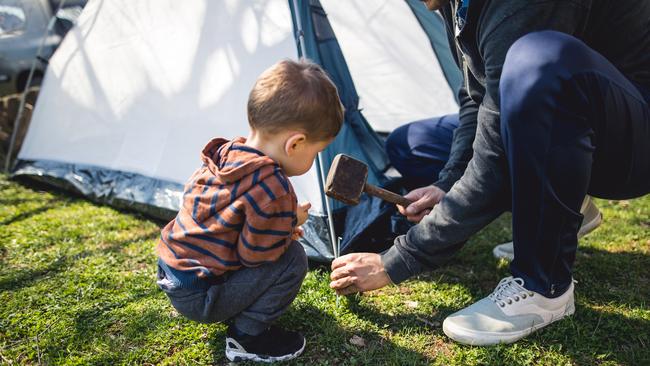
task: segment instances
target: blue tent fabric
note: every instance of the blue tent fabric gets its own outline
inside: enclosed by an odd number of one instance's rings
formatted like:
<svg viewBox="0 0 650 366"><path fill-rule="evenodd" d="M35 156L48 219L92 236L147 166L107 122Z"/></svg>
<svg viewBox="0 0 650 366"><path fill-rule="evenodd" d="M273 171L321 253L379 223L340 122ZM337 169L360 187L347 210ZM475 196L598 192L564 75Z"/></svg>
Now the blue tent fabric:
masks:
<svg viewBox="0 0 650 366"><path fill-rule="evenodd" d="M405 234L413 224L407 221L406 218L398 213L395 205L382 200L380 198L364 195L361 199L358 205L349 207L345 213L344 222L345 229L341 242L341 253L344 254L357 251L370 252L380 252L386 250L392 245L394 237L397 235ZM394 192L405 193L402 189L402 185L400 180L393 180L384 187Z"/></svg>
<svg viewBox="0 0 650 366"><path fill-rule="evenodd" d="M298 0L298 9L293 9L293 2L290 2L298 52L301 57L305 57L319 64L326 70L338 89L341 100L345 108L345 122L343 128L333 143L327 148L323 154L326 158L323 163L326 171L335 155L339 153L345 153L369 164L369 183L380 184L387 182L382 172L388 167L389 161L384 149L383 141L379 138L360 112L358 108L359 99L341 49L327 20L325 11L318 0ZM306 55L302 55L299 43L298 25L296 15L300 16L305 43ZM338 203L334 205L335 210L344 206Z"/></svg>
<svg viewBox="0 0 650 366"><path fill-rule="evenodd" d="M383 142L370 126L358 109L359 98L341 50L324 10L318 0L299 0L297 9L293 7L294 2L290 1L297 47L299 55L320 64L327 72L338 89L341 100L345 108L344 125L336 138L321 155L324 170L328 171L334 157L341 152L365 162L369 165L368 182L372 184L381 185L388 181L384 173L389 163ZM357 229L367 228L372 221L382 214L383 210L375 210L368 212L363 221L358 221L353 231L344 224L342 229L341 221L348 209L345 205L337 201L330 201L335 220L335 226L340 228L334 237L343 237L341 249L348 248ZM332 246L324 244L328 237L328 229L319 218L311 217L306 225L305 236L301 241L309 256L312 251ZM299 42L302 35L307 55L303 55ZM316 226L321 230L314 230ZM297 17L301 17L299 23Z"/></svg>
<svg viewBox="0 0 650 366"><path fill-rule="evenodd" d="M388 159L383 142L370 126L358 108L359 99L351 76L340 47L323 8L318 0L297 0L297 10L290 1L299 55L310 59L320 64L328 73L338 88L342 102L346 110L344 126L335 140L322 154L324 170L328 170L334 156L339 153L345 153L365 162L369 167L368 183L385 186L390 183L384 173L389 165ZM352 207L347 207L339 202L333 203L336 237L341 237L340 248L341 253L357 250L365 250L378 251L383 250L387 239L404 232L410 225L397 216L395 206L375 198L364 196L360 204ZM418 0L406 1L428 38L449 85L457 100L457 92L462 82L462 75L454 61L449 47L443 22L438 14L428 11ZM321 221L319 233L320 238L314 238L311 234L315 230L309 230L303 244L307 248L313 243L327 238L326 232L327 226ZM401 187L398 182L392 182L392 189L398 191ZM305 56L299 44L301 35L304 40ZM303 29L298 28L298 16Z"/></svg>

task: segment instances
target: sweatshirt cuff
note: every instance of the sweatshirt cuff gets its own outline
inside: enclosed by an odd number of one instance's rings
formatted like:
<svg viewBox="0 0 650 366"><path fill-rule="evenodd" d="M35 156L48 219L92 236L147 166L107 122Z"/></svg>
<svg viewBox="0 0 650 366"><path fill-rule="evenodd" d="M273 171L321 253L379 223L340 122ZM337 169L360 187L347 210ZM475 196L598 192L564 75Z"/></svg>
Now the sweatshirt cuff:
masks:
<svg viewBox="0 0 650 366"><path fill-rule="evenodd" d="M433 185L439 188L445 192L448 193L451 188L457 180L453 177L452 177L448 176L444 177L433 183Z"/></svg>
<svg viewBox="0 0 650 366"><path fill-rule="evenodd" d="M407 251L400 249L400 242L407 239L405 234L396 238L393 246L381 254L381 259L385 270L393 284L398 284L415 275L422 271L422 265L412 256Z"/></svg>

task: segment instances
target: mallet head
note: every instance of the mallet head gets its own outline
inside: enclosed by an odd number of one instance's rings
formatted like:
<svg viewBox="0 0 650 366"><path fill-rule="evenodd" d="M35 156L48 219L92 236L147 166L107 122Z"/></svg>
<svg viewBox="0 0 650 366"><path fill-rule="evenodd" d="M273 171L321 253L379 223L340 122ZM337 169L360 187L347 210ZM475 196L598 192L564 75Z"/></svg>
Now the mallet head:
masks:
<svg viewBox="0 0 650 366"><path fill-rule="evenodd" d="M368 174L368 167L362 162L349 156L342 154L338 154L333 160L327 177L325 190L327 195L346 204L355 205L360 202L360 197L364 190Z"/></svg>

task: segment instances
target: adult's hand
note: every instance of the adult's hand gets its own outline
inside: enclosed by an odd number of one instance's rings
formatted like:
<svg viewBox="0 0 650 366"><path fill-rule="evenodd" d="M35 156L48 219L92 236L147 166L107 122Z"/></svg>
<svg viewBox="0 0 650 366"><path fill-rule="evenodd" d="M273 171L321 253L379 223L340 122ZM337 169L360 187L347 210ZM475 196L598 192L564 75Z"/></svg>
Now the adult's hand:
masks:
<svg viewBox="0 0 650 366"><path fill-rule="evenodd" d="M391 283L390 279L384 268L380 255L375 253L353 253L339 257L332 262L332 270L330 287L335 290L338 295L345 295L360 292L368 291L381 288Z"/></svg>
<svg viewBox="0 0 650 366"><path fill-rule="evenodd" d="M406 216L408 220L417 223L421 221L423 217L430 213L433 207L441 201L445 194L445 191L433 185L416 189L403 196L413 202L407 208L397 204L398 211L403 215Z"/></svg>

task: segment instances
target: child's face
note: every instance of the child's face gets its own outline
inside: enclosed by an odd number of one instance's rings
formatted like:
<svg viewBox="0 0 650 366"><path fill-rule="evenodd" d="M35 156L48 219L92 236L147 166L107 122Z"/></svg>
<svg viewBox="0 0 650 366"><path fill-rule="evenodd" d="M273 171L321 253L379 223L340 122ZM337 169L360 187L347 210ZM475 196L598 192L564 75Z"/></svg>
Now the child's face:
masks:
<svg viewBox="0 0 650 366"><path fill-rule="evenodd" d="M318 153L324 150L334 139L330 139L325 141L317 141L313 142L306 140L289 147L287 154L281 163L283 169L287 176L298 176L304 174L309 171Z"/></svg>

